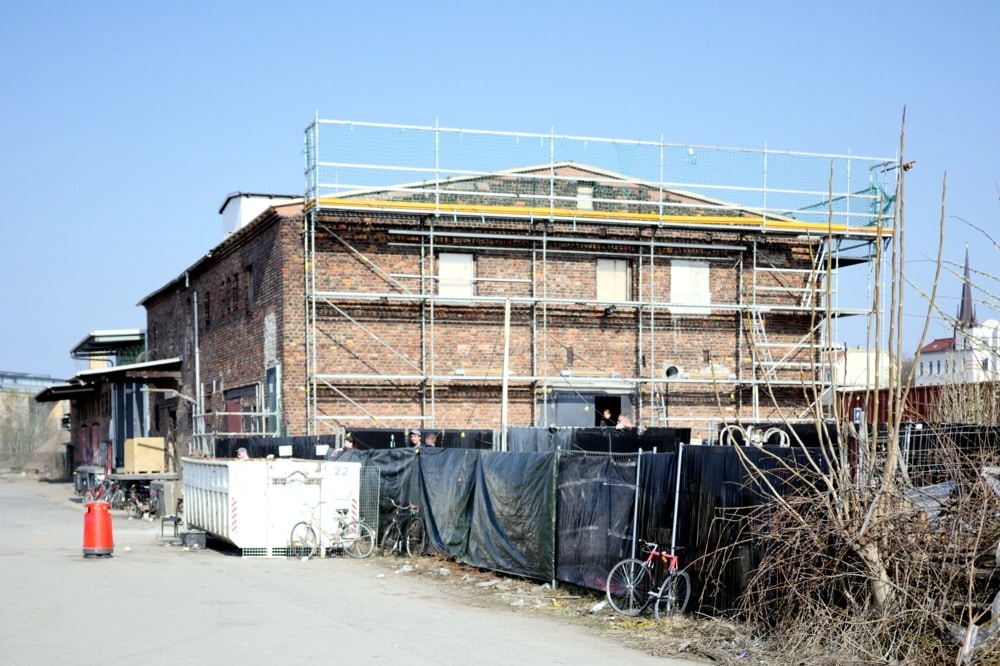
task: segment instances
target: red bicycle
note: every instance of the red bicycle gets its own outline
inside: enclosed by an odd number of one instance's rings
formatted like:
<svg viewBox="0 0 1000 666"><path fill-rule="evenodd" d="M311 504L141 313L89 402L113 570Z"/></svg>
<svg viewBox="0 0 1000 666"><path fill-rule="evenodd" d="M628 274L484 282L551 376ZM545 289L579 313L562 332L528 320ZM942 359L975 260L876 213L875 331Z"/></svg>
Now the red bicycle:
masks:
<svg viewBox="0 0 1000 666"><path fill-rule="evenodd" d="M691 594L690 575L679 569L678 556L659 550L658 543L643 541L643 552L648 552L646 559L627 558L617 563L609 572L606 588L607 601L615 611L626 616L637 616L652 605L655 617L659 621L661 614L668 616L684 613ZM662 580L657 585L656 568L664 569Z"/></svg>

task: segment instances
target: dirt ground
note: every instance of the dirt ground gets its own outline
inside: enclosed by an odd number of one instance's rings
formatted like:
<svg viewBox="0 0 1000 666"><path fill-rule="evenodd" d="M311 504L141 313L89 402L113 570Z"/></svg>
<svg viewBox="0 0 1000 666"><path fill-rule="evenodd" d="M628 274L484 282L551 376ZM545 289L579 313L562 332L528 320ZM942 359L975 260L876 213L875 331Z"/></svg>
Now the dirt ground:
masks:
<svg viewBox="0 0 1000 666"><path fill-rule="evenodd" d="M420 578L432 582L445 594L466 603L486 607L508 607L521 613L545 615L585 626L590 631L652 656L688 660L709 664L763 664L767 662L748 659L750 652L737 628L719 620L686 616L655 621L650 613L633 618L618 615L607 604L601 593L562 584L554 590L550 584L510 577L460 564L436 555L411 559L379 557L372 560L389 572Z"/></svg>

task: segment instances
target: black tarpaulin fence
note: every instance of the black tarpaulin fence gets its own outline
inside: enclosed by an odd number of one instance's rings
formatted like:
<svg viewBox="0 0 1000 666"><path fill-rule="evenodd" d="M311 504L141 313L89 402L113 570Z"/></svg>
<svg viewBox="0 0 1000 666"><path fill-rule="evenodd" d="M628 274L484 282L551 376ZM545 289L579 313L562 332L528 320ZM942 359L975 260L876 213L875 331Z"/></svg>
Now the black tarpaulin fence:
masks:
<svg viewBox="0 0 1000 666"><path fill-rule="evenodd" d="M468 554L470 534L475 517L474 508L475 490L477 486L480 452L475 450L438 450L421 452L417 466L421 480L421 494L417 503L426 508L424 514L428 530L429 541L438 550L460 562Z"/></svg>
<svg viewBox="0 0 1000 666"><path fill-rule="evenodd" d="M467 554L460 561L466 564L541 580L555 580L556 456L550 453L518 453L480 452L473 498L473 510Z"/></svg>
<svg viewBox="0 0 1000 666"><path fill-rule="evenodd" d="M265 458L270 455L277 457L288 457L300 459L322 459L339 445L340 438L334 435L318 436L271 437L257 436L234 438L215 438L214 443L214 456L221 458L235 458L237 449L242 447L247 449L250 458Z"/></svg>
<svg viewBox="0 0 1000 666"><path fill-rule="evenodd" d="M621 559L640 552L638 538L678 547L682 565L691 572L696 598L703 598L702 610L730 608L768 545L746 539L746 521L762 519L769 496L741 460L740 453L784 492L795 492L794 476L783 468L787 465L811 474L802 449L774 447L678 446L646 436L642 443L663 452L621 454L588 452L578 447L567 450L503 452L468 448L438 448L340 449L330 455L337 460L356 460L379 470L381 494L398 502L419 504L428 529L428 548L464 564L538 580L554 580L603 591L608 570ZM544 428L524 439L543 449L555 434ZM712 559L709 554L728 549L725 558ZM611 434L583 432L585 439ZM808 452L820 460L818 450Z"/></svg>
<svg viewBox="0 0 1000 666"><path fill-rule="evenodd" d="M494 448L494 432L490 430L474 429L462 429L428 428L421 427L423 435L433 432L437 435L436 448L489 449ZM354 448L363 449L373 449L408 448L408 429L369 429L357 428L345 431L345 439L349 441Z"/></svg>
<svg viewBox="0 0 1000 666"><path fill-rule="evenodd" d="M816 466L821 470L827 469L822 450L778 447L720 447L685 447L681 467L681 489L678 507L678 540L683 546L680 562L687 566L693 582L693 597L700 600L702 611L709 612L732 608L736 598L745 588L750 575L759 566L769 544L752 528L754 524L766 519L773 507L770 487L785 496L798 492L800 478L815 478Z"/></svg>
<svg viewBox="0 0 1000 666"><path fill-rule="evenodd" d="M641 450L647 452L655 450L661 452L676 451L679 444L690 442L691 428L677 428L655 427L640 431L634 428L619 429L611 427L579 428L546 428L512 427L507 429L508 437L508 451L521 452L573 451L603 453L637 453Z"/></svg>
<svg viewBox="0 0 1000 666"><path fill-rule="evenodd" d="M418 504L426 524L430 548L468 565L540 580L555 580L555 499L556 459L555 453L506 453L469 449L392 449L370 450L345 449L337 453L337 460L359 461L377 467L382 475L381 493L399 503Z"/></svg>
<svg viewBox="0 0 1000 666"><path fill-rule="evenodd" d="M558 460L557 538L556 544L557 580L597 590L604 590L609 568L620 559L626 543L630 544L633 527L633 506L636 493L635 485L637 455L619 456L576 453L562 453Z"/></svg>

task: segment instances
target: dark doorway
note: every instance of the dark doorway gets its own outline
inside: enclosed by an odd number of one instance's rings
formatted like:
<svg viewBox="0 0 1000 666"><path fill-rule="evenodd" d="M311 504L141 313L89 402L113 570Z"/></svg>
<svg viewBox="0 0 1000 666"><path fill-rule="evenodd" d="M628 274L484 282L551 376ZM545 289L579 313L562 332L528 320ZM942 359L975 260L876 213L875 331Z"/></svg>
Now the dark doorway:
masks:
<svg viewBox="0 0 1000 666"><path fill-rule="evenodd" d="M595 412L594 417L595 419L594 426L615 426L622 409L620 396L599 395L595 397Z"/></svg>

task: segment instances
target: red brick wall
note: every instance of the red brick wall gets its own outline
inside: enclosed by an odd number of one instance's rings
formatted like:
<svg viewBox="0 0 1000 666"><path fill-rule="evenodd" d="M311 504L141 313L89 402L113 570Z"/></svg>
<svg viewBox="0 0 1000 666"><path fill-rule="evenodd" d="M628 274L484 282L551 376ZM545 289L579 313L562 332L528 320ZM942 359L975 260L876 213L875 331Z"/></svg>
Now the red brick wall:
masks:
<svg viewBox="0 0 1000 666"><path fill-rule="evenodd" d="M154 358L183 357L183 382L180 390L185 396L195 397L194 301L197 293L200 378L203 386L204 403L208 412L225 411L225 392L259 385L258 392L262 392L267 362L264 346L265 317L272 312L277 325L275 362L284 365L283 350L295 346L295 336L283 340L284 312L295 301L288 301L289 281L295 282L299 304L302 300L301 241L295 224L287 218L271 217L234 234L183 277L146 303L149 346ZM181 452L186 451L191 435L191 406L184 400L178 406L178 441ZM301 316L295 328L302 338ZM223 430L221 418L216 426Z"/></svg>

